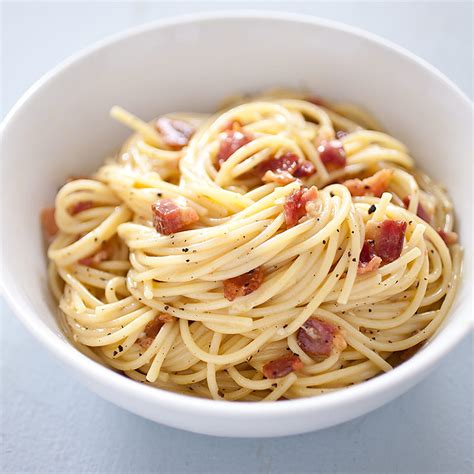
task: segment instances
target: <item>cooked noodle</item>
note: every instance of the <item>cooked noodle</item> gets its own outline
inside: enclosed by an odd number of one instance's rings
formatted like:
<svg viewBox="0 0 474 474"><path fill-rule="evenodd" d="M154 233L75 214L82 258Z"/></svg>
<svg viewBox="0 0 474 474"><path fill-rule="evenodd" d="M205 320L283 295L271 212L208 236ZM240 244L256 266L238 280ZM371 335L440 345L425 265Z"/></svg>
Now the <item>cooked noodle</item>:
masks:
<svg viewBox="0 0 474 474"><path fill-rule="evenodd" d="M164 389L214 399L237 400L273 400L313 396L361 382L391 369L433 335L441 325L453 301L459 279L462 253L458 244L447 246L436 229L453 232L453 209L444 189L418 170L403 143L378 130L378 124L364 111L347 103L318 106L287 90L256 98L239 98L217 115L177 114L169 116L190 123L197 129L187 147L168 147L164 136L153 126L116 107L111 115L135 131L116 157L107 161L91 178L72 179L59 190L55 204L55 218L59 231L48 250L50 286L59 303L70 339L90 356L136 380ZM388 219L407 223L400 257L364 274L357 272L367 223ZM159 234L152 223L152 204L168 197L193 208L200 220L190 228L168 235ZM314 165L313 175L281 185L271 181L265 183L255 171L263 161L287 152ZM330 354L315 356L304 351L297 334L309 317L331 324L346 343L332 345ZM302 185L318 187L317 210L292 227L285 225L285 200ZM343 180L370 176L382 169L393 170L388 188L381 196L352 196ZM255 291L230 301L224 294L223 282L261 267L264 281ZM234 122L253 138L218 166L216 159L224 130ZM317 144L335 139L337 131L344 131L341 141L347 158L346 166L334 169L323 164ZM304 366L276 378L268 378L263 374L265 364L293 353ZM161 317L158 333L146 341L145 328ZM416 215L420 203L432 213L431 224ZM410 196L408 208L402 203L405 196ZM102 251L105 258L93 259Z"/></svg>

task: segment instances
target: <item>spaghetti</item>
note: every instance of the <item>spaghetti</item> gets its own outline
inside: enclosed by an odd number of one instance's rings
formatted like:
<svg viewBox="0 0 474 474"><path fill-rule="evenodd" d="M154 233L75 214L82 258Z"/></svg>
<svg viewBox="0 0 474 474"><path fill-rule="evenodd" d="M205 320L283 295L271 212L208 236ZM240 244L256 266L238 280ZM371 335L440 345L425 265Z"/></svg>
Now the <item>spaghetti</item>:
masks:
<svg viewBox="0 0 474 474"><path fill-rule="evenodd" d="M67 335L84 353L138 381L175 392L216 399L253 401L288 399L316 395L361 382L389 370L411 355L438 330L451 306L459 279L462 255L453 230L453 209L445 190L416 168L404 144L383 132L371 116L352 105L331 103L284 91L256 98L236 98L216 115L172 114L150 124L115 106L111 115L135 131L115 158L109 160L91 177L72 177L57 193L55 208L43 210L42 219L50 244L48 250L50 287L57 299Z"/></svg>

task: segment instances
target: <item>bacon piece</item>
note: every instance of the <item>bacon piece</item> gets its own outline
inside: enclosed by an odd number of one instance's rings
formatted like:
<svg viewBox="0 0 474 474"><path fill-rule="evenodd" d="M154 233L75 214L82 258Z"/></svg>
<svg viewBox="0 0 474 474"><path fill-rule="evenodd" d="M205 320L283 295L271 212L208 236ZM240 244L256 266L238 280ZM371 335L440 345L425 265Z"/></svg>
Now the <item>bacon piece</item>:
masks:
<svg viewBox="0 0 474 474"><path fill-rule="evenodd" d="M305 99L307 101L317 106L326 106L325 102L321 97L317 96L311 96Z"/></svg>
<svg viewBox="0 0 474 474"><path fill-rule="evenodd" d="M83 211L90 209L94 207L94 205L93 201L87 200L85 201L80 201L71 206L68 210L69 214L73 216Z"/></svg>
<svg viewBox="0 0 474 474"><path fill-rule="evenodd" d="M104 249L99 250L99 251L92 255L78 260L78 263L85 266L91 267L95 266L108 259L109 257L109 252Z"/></svg>
<svg viewBox="0 0 474 474"><path fill-rule="evenodd" d="M266 171L262 178L262 182L268 183L273 182L280 185L285 185L290 183L294 181L295 179L293 175L286 171L278 172L274 172L270 170Z"/></svg>
<svg viewBox="0 0 474 474"><path fill-rule="evenodd" d="M374 175L364 179L351 179L343 182L342 184L348 188L352 196L371 196L380 197L387 189L393 173L390 169L384 169L375 173Z"/></svg>
<svg viewBox="0 0 474 474"><path fill-rule="evenodd" d="M257 173L264 177L261 179L265 182L273 181L279 184L286 184L294 180L294 178L301 178L309 176L317 172L314 166L309 160L301 160L294 153L288 152L278 158L272 157L259 164L257 168Z"/></svg>
<svg viewBox="0 0 474 474"><path fill-rule="evenodd" d="M310 318L299 328L297 335L297 343L302 350L308 354L316 356L329 356L334 349L340 352L344 350L347 346L346 342L341 332L338 327L330 322L325 321L315 318Z"/></svg>
<svg viewBox="0 0 474 474"><path fill-rule="evenodd" d="M431 213L427 211L420 201L419 201L417 209L417 216L419 217L428 223L431 223L432 219L432 217ZM410 204L411 199L410 196L406 196L403 200L403 202L406 208L408 208Z"/></svg>
<svg viewBox="0 0 474 474"><path fill-rule="evenodd" d="M346 164L346 154L342 144L340 140L322 140L317 149L321 160L329 172L330 171L340 168L343 168Z"/></svg>
<svg viewBox="0 0 474 474"><path fill-rule="evenodd" d="M158 315L152 320L147 323L144 330L146 336L151 338L155 338L157 335L159 331L164 324L164 322L160 319L160 315Z"/></svg>
<svg viewBox="0 0 474 474"><path fill-rule="evenodd" d="M359 274L364 274L375 270L379 268L383 260L375 254L375 245L373 240L366 240L363 246L360 254L357 272Z"/></svg>
<svg viewBox="0 0 474 474"><path fill-rule="evenodd" d="M448 246L452 245L458 242L458 234L454 232L451 231L447 232L442 229L438 229L437 231L440 236L443 240Z"/></svg>
<svg viewBox="0 0 474 474"><path fill-rule="evenodd" d="M236 119L237 120L231 120L225 124L225 125L222 130L224 131L228 130L232 131L233 130L241 131L241 129L243 125L240 121Z"/></svg>
<svg viewBox="0 0 474 474"><path fill-rule="evenodd" d="M294 371L302 370L303 364L298 356L293 354L294 355L285 356L267 363L263 367L263 373L266 378L271 379L280 378L285 376Z"/></svg>
<svg viewBox="0 0 474 474"><path fill-rule="evenodd" d="M165 313L161 313L152 320L147 323L144 330L145 336L138 338L137 341L140 346L144 348L148 348L152 343L158 334L162 326L166 323L174 321L176 319L170 315Z"/></svg>
<svg viewBox="0 0 474 474"><path fill-rule="evenodd" d="M59 230L55 220L55 208L54 207L50 208L46 208L42 209L40 215L40 219L42 227L43 235L45 239L48 244L52 242L57 234Z"/></svg>
<svg viewBox="0 0 474 474"><path fill-rule="evenodd" d="M374 247L375 255L381 258L383 263L390 263L397 259L401 254L403 247L404 239L404 235L407 228L407 223L403 221L387 220L380 222L369 221L366 227L366 239L374 241Z"/></svg>
<svg viewBox="0 0 474 474"><path fill-rule="evenodd" d="M223 137L220 140L220 147L217 156L217 160L219 165L221 165L236 151L240 148L248 143L253 140L253 136L240 130L235 130L226 130Z"/></svg>
<svg viewBox="0 0 474 474"><path fill-rule="evenodd" d="M161 322L166 323L173 322L176 318L166 313L162 313L157 316L157 317Z"/></svg>
<svg viewBox="0 0 474 474"><path fill-rule="evenodd" d="M113 250L113 246L111 241L106 241L108 242L103 243L101 247L93 254L78 260L78 263L85 266L93 267L100 264L102 261L106 261L112 256Z"/></svg>
<svg viewBox="0 0 474 474"><path fill-rule="evenodd" d="M316 173L316 171L315 167L312 162L308 160L304 160L298 164L298 168L295 170L294 175L297 178L302 178L310 176Z"/></svg>
<svg viewBox="0 0 474 474"><path fill-rule="evenodd" d="M258 267L242 275L228 279L223 281L224 289L224 296L227 300L232 301L241 296L245 296L253 292L261 286L264 275L263 271L261 267Z"/></svg>
<svg viewBox="0 0 474 474"><path fill-rule="evenodd" d="M159 200L152 205L153 219L153 224L158 232L164 235L169 235L185 229L190 225L198 221L199 217L196 211L192 207L179 205L175 200L166 198Z"/></svg>
<svg viewBox="0 0 474 474"><path fill-rule="evenodd" d="M154 339L155 338L149 337L139 337L136 342L143 348L146 349L148 349L152 343Z"/></svg>
<svg viewBox="0 0 474 474"><path fill-rule="evenodd" d="M156 128L160 133L165 143L172 148L181 148L187 145L195 132L195 128L188 122L181 120L173 119L166 117L160 117L156 123Z"/></svg>
<svg viewBox="0 0 474 474"><path fill-rule="evenodd" d="M273 156L259 164L257 167L258 174L263 175L268 171L271 171L275 173L287 172L292 176L299 166L299 161L298 157L293 153L289 152L282 155L278 158Z"/></svg>
<svg viewBox="0 0 474 474"><path fill-rule="evenodd" d="M287 228L293 227L305 215L315 216L317 212L315 202L318 197L318 192L317 187L313 186L308 189L302 187L294 191L286 198L284 206L284 215Z"/></svg>

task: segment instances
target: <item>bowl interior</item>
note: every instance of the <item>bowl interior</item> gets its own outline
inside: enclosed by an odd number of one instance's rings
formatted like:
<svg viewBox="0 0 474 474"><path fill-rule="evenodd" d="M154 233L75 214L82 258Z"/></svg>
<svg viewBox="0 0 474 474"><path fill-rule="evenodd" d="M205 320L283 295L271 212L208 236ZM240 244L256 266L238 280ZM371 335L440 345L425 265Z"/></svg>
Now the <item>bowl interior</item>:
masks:
<svg viewBox="0 0 474 474"><path fill-rule="evenodd" d="M390 133L407 144L420 167L447 186L454 201L458 218L458 229L466 249L463 284L447 325L469 324L469 298L467 291L472 285L472 164L471 107L467 99L435 71L393 48L347 29L340 29L327 22L297 18L290 20L279 15L240 15L230 17L225 15L163 24L158 28L148 27L105 44L70 61L35 87L6 119L2 140L2 213L3 285L20 312L24 309L30 328L42 322L61 338L46 281L44 249L41 240L38 213L41 208L51 205L58 187L68 175L92 172L130 133L108 117L109 109L117 103L146 120L169 111L213 111L221 99L237 92L256 92L269 87L280 86L309 89L316 95L361 104L378 118Z"/></svg>

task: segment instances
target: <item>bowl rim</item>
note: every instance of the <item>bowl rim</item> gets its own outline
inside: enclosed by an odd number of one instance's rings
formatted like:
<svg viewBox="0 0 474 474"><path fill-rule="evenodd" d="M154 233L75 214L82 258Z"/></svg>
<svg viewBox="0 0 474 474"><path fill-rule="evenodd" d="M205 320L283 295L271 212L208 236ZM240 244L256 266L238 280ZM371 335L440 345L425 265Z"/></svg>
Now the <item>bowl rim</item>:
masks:
<svg viewBox="0 0 474 474"><path fill-rule="evenodd" d="M73 345L59 339L58 335L36 316L36 312L21 298L17 298L14 282L10 282L2 265L0 288L6 301L17 317L35 338L60 360L83 375L87 379L93 379L96 384L110 390L120 392L130 398L184 412L198 412L206 416L224 416L228 419L249 415L266 418L279 414L295 415L314 410L330 410L349 402L354 403L370 397L375 397L399 386L412 384L438 364L440 360L474 328L474 320L469 320L442 328L445 337L436 339L413 357L392 371L382 374L362 383L315 397L287 400L277 403L231 402L206 399L180 394L139 383L97 363L77 350ZM16 115L36 93L40 92L52 80L63 71L93 54L110 46L156 29L209 21L248 20L282 21L309 25L333 30L358 37L405 58L418 68L422 68L449 87L467 107L473 110L473 105L465 93L453 82L432 65L404 48L382 37L359 28L336 21L308 15L266 10L219 10L210 12L182 15L150 22L121 31L92 44L62 61L33 84L21 97L7 114L0 125L0 140L14 121Z"/></svg>

